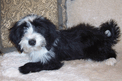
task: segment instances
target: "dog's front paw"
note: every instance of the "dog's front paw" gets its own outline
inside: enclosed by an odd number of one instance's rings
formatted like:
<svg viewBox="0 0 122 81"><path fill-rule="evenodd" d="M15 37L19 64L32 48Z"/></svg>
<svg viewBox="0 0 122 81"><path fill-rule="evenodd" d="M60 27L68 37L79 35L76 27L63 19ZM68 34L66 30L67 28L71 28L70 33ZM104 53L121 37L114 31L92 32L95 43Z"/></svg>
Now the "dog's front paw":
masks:
<svg viewBox="0 0 122 81"><path fill-rule="evenodd" d="M31 72L38 72L42 70L40 64L36 63L28 63L23 66L19 67L19 71L23 74L27 74Z"/></svg>
<svg viewBox="0 0 122 81"><path fill-rule="evenodd" d="M19 67L19 69L20 73L25 74L27 74L31 72L31 71L30 67L31 68L28 64L24 64L26 65Z"/></svg>

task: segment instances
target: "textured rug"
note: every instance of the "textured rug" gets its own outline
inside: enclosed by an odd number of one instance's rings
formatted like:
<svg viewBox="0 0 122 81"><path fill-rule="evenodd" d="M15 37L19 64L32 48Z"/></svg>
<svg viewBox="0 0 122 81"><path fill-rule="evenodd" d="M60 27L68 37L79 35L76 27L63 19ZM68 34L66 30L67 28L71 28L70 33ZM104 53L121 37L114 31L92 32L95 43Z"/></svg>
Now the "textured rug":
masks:
<svg viewBox="0 0 122 81"><path fill-rule="evenodd" d="M41 71L37 73L32 73L25 75L24 75L20 73L19 74L18 67L24 64L29 61L29 59L27 55L23 54L19 54L19 53L15 51L15 52L8 53L3 56L0 57L0 81L122 81L122 52L119 52L118 55L117 62L115 66L109 66L104 63L106 62L93 62L88 60L86 61L82 60L66 61L64 62L64 66L58 70L46 71Z"/></svg>

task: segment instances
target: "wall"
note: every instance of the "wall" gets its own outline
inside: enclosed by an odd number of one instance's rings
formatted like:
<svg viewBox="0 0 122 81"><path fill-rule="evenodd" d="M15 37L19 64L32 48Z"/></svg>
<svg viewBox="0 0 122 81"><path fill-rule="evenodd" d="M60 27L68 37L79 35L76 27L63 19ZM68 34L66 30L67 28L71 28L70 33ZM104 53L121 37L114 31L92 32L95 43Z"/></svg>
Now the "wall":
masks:
<svg viewBox="0 0 122 81"><path fill-rule="evenodd" d="M111 19L114 19L118 24L118 26L120 26L122 32L122 0L67 0L67 4L66 2L67 6L67 27L71 27L78 24L83 22L92 24L93 25L97 27L99 27L99 25L103 22L105 22ZM122 41L121 41L116 45L115 49L118 51L121 51L122 47ZM119 39L122 40L122 37Z"/></svg>

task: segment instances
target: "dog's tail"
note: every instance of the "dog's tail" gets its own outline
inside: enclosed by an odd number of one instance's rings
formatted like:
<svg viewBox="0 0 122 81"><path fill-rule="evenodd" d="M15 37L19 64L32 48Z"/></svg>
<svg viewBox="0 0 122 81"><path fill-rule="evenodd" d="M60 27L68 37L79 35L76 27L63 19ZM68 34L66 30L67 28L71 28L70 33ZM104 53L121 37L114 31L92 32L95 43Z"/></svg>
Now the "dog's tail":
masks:
<svg viewBox="0 0 122 81"><path fill-rule="evenodd" d="M104 34L105 34L107 42L107 43L111 45L111 46L116 44L119 40L118 38L120 37L120 28L119 28L114 20L111 20L107 22L102 24L100 27L100 31Z"/></svg>

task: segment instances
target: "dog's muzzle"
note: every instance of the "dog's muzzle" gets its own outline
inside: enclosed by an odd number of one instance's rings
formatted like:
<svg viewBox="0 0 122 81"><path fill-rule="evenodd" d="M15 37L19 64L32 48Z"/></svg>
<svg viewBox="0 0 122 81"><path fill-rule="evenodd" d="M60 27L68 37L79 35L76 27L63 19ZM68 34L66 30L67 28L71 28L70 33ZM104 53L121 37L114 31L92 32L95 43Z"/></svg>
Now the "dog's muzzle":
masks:
<svg viewBox="0 0 122 81"><path fill-rule="evenodd" d="M28 42L29 45L33 47L34 46L36 45L37 41L34 39L30 39ZM46 46L46 42L45 41L41 41L41 47L42 47Z"/></svg>

